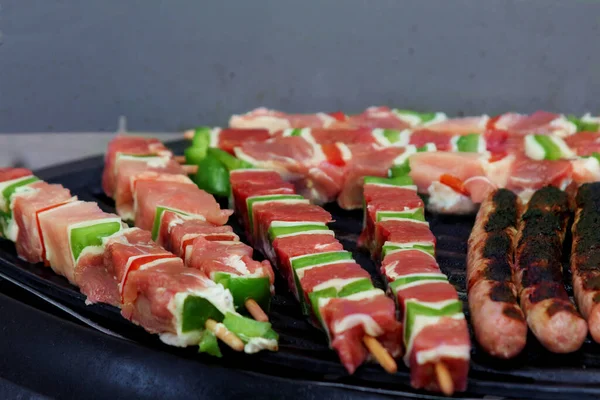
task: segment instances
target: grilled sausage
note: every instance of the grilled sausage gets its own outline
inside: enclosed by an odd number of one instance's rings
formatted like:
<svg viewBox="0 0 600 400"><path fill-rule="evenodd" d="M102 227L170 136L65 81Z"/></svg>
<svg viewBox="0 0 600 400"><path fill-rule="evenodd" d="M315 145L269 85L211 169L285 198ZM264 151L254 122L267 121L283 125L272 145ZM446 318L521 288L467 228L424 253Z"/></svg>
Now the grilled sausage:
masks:
<svg viewBox="0 0 600 400"><path fill-rule="evenodd" d="M519 202L517 196L508 190L501 189L490 194L480 207L468 244L467 272L469 309L477 341L486 352L493 356L506 359L519 355L526 343L527 325L523 312L517 303L517 289L513 280L513 267L514 247L517 231L516 227L519 214Z"/></svg>
<svg viewBox="0 0 600 400"><path fill-rule="evenodd" d="M520 304L526 316L528 324L535 336L548 350L558 353L566 353L579 350L587 334L587 324L570 301L563 283L561 257L563 244L570 215L569 200L567 194L554 187L548 186L535 192L520 219L515 256L516 275L520 298Z"/></svg>
<svg viewBox="0 0 600 400"><path fill-rule="evenodd" d="M573 288L578 307L588 324L591 337L600 344L600 211L600 183L583 184L579 189L575 198L575 217L572 229L573 239L570 264L573 278Z"/></svg>

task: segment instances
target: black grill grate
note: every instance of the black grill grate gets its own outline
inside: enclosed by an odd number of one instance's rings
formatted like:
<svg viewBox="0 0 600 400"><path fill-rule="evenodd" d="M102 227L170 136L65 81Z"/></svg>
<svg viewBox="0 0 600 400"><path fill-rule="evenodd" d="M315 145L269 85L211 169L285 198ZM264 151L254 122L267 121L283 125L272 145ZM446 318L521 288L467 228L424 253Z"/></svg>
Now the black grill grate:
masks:
<svg viewBox="0 0 600 400"><path fill-rule="evenodd" d="M3 273L52 297L67 304L91 319L130 339L156 350L172 352L182 357L193 358L203 363L216 363L234 368L282 378L314 381L366 391L431 398L432 394L410 389L408 371L402 364L396 376L388 375L379 366L370 364L362 366L353 376L348 376L338 361L336 354L328 348L325 335L306 321L292 295L287 291L285 282L279 276L276 282L276 291L270 316L275 330L280 334L280 351L276 353L264 352L250 357L225 350L225 358L218 360L198 353L193 349L178 349L164 345L154 336L133 325L121 317L117 309L104 305L85 306L83 296L63 278L43 266L26 263L17 258L12 243L0 241L0 265ZM513 398L600 398L600 347L588 340L579 352L568 355L557 355L546 352L531 334L526 349L519 358L509 361L500 361L487 356L475 346L473 350L468 392L458 396L481 397L485 395ZM467 240L475 218L434 215L428 215L427 218L438 241L437 256L441 268L458 290L467 315L465 284L465 264ZM98 202L105 211L114 212L113 202L103 195L100 185L102 157L95 158L38 172L41 178L67 187L82 200ZM336 206L330 205L325 208L331 212L335 220L331 227L348 251L352 251L357 261L371 273L377 285L382 287L382 283L368 254L356 249L356 241L362 225L362 211L343 211ZM179 142L170 147L181 153L186 143ZM239 225L232 221L235 230L243 238Z"/></svg>

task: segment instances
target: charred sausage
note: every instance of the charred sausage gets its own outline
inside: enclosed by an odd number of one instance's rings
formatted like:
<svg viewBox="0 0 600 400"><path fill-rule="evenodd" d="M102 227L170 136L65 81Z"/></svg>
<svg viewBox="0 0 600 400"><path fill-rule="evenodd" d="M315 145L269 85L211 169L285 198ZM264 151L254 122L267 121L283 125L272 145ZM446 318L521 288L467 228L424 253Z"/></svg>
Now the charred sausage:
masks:
<svg viewBox="0 0 600 400"><path fill-rule="evenodd" d="M579 189L575 198L575 216L572 229L573 239L570 264L573 280L574 295L579 309L586 320L592 337L596 342L600 343L600 211L600 183L583 184Z"/></svg>
<svg viewBox="0 0 600 400"><path fill-rule="evenodd" d="M486 352L493 356L506 359L511 358L519 354L525 346L528 328L523 312L517 303L517 289L513 279L514 248L517 232L517 225L519 214L519 202L516 194L504 189L499 189L488 196L481 204L468 244L467 272L469 309L477 341Z"/></svg>
<svg viewBox="0 0 600 400"><path fill-rule="evenodd" d="M561 255L570 215L569 199L566 193L554 187L548 186L535 192L520 217L515 256L516 278L520 295L520 303L532 332L548 350L558 353L567 353L579 350L587 334L587 324L570 301L563 283Z"/></svg>

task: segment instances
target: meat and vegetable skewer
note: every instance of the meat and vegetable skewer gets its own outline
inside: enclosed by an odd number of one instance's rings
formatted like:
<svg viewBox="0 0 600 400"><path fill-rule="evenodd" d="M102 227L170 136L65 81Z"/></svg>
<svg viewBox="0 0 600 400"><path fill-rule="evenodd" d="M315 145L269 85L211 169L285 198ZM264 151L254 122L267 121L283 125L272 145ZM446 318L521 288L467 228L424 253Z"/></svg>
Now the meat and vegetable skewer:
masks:
<svg viewBox="0 0 600 400"><path fill-rule="evenodd" d="M264 348L261 341L274 339L269 325L253 325L234 310L246 308L254 315L252 303L267 310L273 283L269 268L251 259L251 250L226 226L227 212L212 206L185 175L187 171L159 141L120 137L110 146L103 182L107 193L115 198L119 214L147 230L127 229L118 219L74 198L62 187L41 182L26 173L12 170L0 187L1 234L16 241L21 256L45 262L79 286L89 301L104 301L121 307L124 316L177 345L200 344L201 350L216 354L213 344L218 337L236 350L256 351ZM381 256L382 270L403 317L407 364L411 366L413 385L448 393L465 388L470 346L458 297L435 261L435 242L424 218L423 205L412 184L401 175L412 170L417 177L425 174L432 155L418 155L412 165L408 157L434 148L465 153L480 152L486 137L458 129L456 135L444 135L436 116L395 112L394 124L427 125L432 129L408 131L375 129L362 136L357 129L340 131L330 139L326 130L287 129L277 133L254 130L256 143L278 137L290 144L296 139L309 143L306 164L291 156L275 167L294 176L302 176L301 191L321 199L331 199L333 195L322 191L344 179L352 184L341 188L356 205L361 184L357 184L372 166L357 160L388 160L375 168L393 176L368 178L365 185L366 221L363 241L378 261ZM307 315L324 328L349 371L353 371L370 352L389 373L396 369L392 356L400 355L402 345L389 300L325 227L332 217L297 194L299 189L266 171L251 170L253 157L240 159L231 155L240 144L231 132L220 130L194 136L197 145L185 152L188 159L198 158L196 180L213 187L215 194L226 195L233 190L236 209L254 246L279 265ZM477 339L490 354L507 359L519 353L525 344L526 320L540 341L553 352L576 351L585 337L586 325L566 296L559 264L570 211L564 195L559 189L545 188L537 191L518 220L519 201L515 195L502 189L485 198L470 240L468 269L470 306ZM576 297L586 319L594 321L596 291L592 229L595 220L586 218L599 203L592 190L584 186L577 197L572 264ZM541 161L558 160L571 155L561 139L535 134L527 136L531 158ZM472 195L471 185L451 174L442 174L438 183L466 197ZM346 126L346 115L317 115L328 126ZM163 321L145 309L148 302L171 313L172 320ZM200 323L182 328L195 317L185 311L201 309ZM206 295L218 283L227 288L208 301ZM172 296L166 303L157 297L166 288ZM65 241L69 243L68 253L55 250ZM508 116L493 121L493 125L506 125ZM384 110L372 111L368 118L380 118ZM434 176L446 167L433 163ZM349 144L344 142L344 134L355 133ZM476 155L460 158L477 164ZM490 125L486 118L468 123ZM437 334L442 331L453 336L440 339ZM458 165L453 154L447 164Z"/></svg>
<svg viewBox="0 0 600 400"><path fill-rule="evenodd" d="M520 205L518 197L513 193L504 189L491 193L481 205L468 244L467 269L467 286L471 319L477 340L484 350L493 356L504 358L514 357L522 351L526 343L527 325L523 312L518 304L517 288L513 280L514 249L516 242Z"/></svg>
<svg viewBox="0 0 600 400"><path fill-rule="evenodd" d="M79 288L86 297L86 303L104 302L119 307L125 318L160 336L165 343L178 346L199 345L201 350L216 355L220 354L216 338L220 338L234 349L251 353L267 348L266 343L277 343L277 336L268 323L261 323L244 317L236 312L231 293L209 279L200 271L184 267L183 261L151 240L151 233L137 228L128 229L117 215L103 212L96 203L81 201L60 185L51 185L39 180L29 170L0 169L0 190L2 194L2 217L3 235L10 240L16 240L18 256L33 263L42 261Z"/></svg>
<svg viewBox="0 0 600 400"><path fill-rule="evenodd" d="M186 136L193 137L192 146L186 150L186 160L213 171L210 175L198 174L200 186L213 194L227 195L229 189L226 181L228 166L222 159L232 154L245 162L260 168L275 169L296 185L297 191L317 204L335 201L344 209L360 208L363 204L358 188L365 176L386 176L387 170L405 169L417 184L420 193L429 195L427 208L436 212L456 214L472 213L488 193L499 187L505 187L517 193L526 201L534 191L548 184L565 187L571 182L579 184L600 179L600 146L594 142L593 133L578 130L597 128L597 124L583 123L579 119L548 113L538 112L528 116L507 114L497 118L480 117L451 119L434 123L427 118L417 123L410 123L410 129L372 127L346 128L290 128L272 132L267 129L198 128ZM408 121L418 114L403 113L401 119ZM433 154L416 154L425 147ZM223 177L221 185L215 180L216 176ZM385 111L397 116L397 111Z"/></svg>
<svg viewBox="0 0 600 400"><path fill-rule="evenodd" d="M587 334L587 325L570 300L563 283L562 264L562 250L570 215L569 199L566 193L556 188L548 186L535 192L520 216L516 240L515 261L515 276L520 298L520 304L530 328L539 341L551 352L566 353L578 350L583 343Z"/></svg>
<svg viewBox="0 0 600 400"><path fill-rule="evenodd" d="M406 176L393 178L366 177L364 186L365 210L364 228L359 243L369 250L374 260L381 263L381 272L393 297L398 305L399 313L404 326L405 363L411 368L411 386L418 388L440 391L447 395L466 389L470 355L470 341L466 322L456 290L441 271L435 259L435 239L424 217L424 206L411 179Z"/></svg>
<svg viewBox="0 0 600 400"><path fill-rule="evenodd" d="M232 211L220 209L213 196L199 189L187 175L185 170L164 151L160 144L153 139L127 136L116 136L109 145L106 160L111 160L105 166L103 186L108 196L112 192L120 216L125 220L133 220L136 226L152 232L152 239L184 259L186 266L200 270L215 282L222 284L232 292L236 307L241 311L247 311L258 320L268 320L267 314L273 289L273 271L268 262L260 263L252 259L252 249L239 241L231 228L224 225ZM203 175L212 171L202 170Z"/></svg>
<svg viewBox="0 0 600 400"><path fill-rule="evenodd" d="M259 250L277 266L283 277L287 280L289 289L299 301L303 312L316 325L321 327L328 335L331 347L336 350L345 368L352 374L371 354L389 373L395 372L397 367L393 358L402 354L401 326L396 319L394 302L380 289L375 288L368 273L355 262L351 253L344 250L342 245L327 226L332 216L319 206L312 204L296 193L292 185L286 182L276 172L256 169L238 169L231 172L232 202L236 213L255 249Z"/></svg>

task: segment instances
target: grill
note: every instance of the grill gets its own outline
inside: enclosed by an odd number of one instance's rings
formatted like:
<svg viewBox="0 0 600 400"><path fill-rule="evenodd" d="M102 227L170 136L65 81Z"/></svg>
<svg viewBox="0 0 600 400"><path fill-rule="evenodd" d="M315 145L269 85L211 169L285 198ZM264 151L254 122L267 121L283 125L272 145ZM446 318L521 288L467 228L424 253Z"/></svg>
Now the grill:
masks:
<svg viewBox="0 0 600 400"><path fill-rule="evenodd" d="M263 352L251 357L224 349L224 357L219 360L198 354L194 348L180 349L164 345L157 338L123 319L116 308L104 305L85 306L83 297L76 288L44 266L29 264L17 258L13 245L7 241L0 241L0 271L6 277L70 307L99 328L148 347L147 352L164 351L202 364L221 365L233 374L237 370L261 375L263 379L283 380L301 383L311 382L333 387L337 390L352 389L357 397L379 394L428 398L437 398L428 392L416 392L409 386L409 370L401 365L396 375L389 375L375 364L365 364L353 376L348 376L333 351L328 348L325 334L308 323L301 313L299 305L287 290L285 282L278 276L270 317L274 328L280 335L280 351L275 353ZM518 358L508 361L494 360L474 345L468 391L456 396L465 398L480 397L488 395L513 398L598 398L600 394L600 347L588 340L579 352L568 355L549 354L530 333L526 349ZM437 257L441 268L458 290L468 318L466 291L466 263L467 240L474 221L473 217L428 215L427 219L437 239ZM50 182L63 184L82 200L97 202L106 212L114 212L114 203L103 194L100 184L103 161L102 156L36 172L39 177ZM345 247L365 269L369 271L380 288L383 284L368 254L356 248L356 242L362 226L362 211L344 211L332 204L326 207L335 220L331 227ZM177 153L182 153L185 142L173 142L170 147ZM232 217L233 229L244 239L242 229ZM565 279L570 282L570 277L565 269Z"/></svg>

